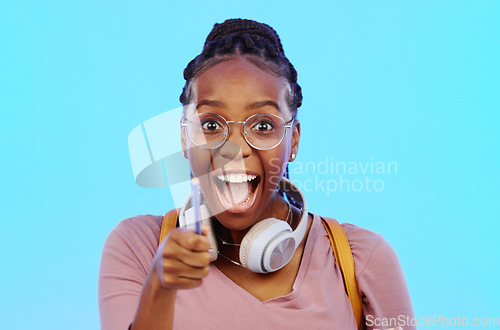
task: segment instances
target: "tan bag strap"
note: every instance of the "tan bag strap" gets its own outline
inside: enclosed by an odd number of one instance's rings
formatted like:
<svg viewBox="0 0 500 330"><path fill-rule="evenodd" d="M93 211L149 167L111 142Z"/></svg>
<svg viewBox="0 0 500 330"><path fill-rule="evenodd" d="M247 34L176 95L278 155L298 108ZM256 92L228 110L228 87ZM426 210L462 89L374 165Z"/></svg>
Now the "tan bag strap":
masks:
<svg viewBox="0 0 500 330"><path fill-rule="evenodd" d="M354 261L349 243L346 235L342 227L335 219L329 218L321 218L324 226L328 234L336 262L341 271L344 281L345 290L350 300L358 327L358 329L361 328L362 314L362 301L355 276ZM163 219L160 234L159 245L162 241L170 231L176 227L178 216L178 209L173 209L166 213Z"/></svg>
<svg viewBox="0 0 500 330"><path fill-rule="evenodd" d="M344 280L345 289L351 303L358 328L359 330L361 328L362 314L362 300L356 280L355 273L354 261L349 243L346 235L342 227L337 220L330 218L321 218L324 226L328 234L333 251L336 262L340 269Z"/></svg>
<svg viewBox="0 0 500 330"><path fill-rule="evenodd" d="M178 209L172 209L166 213L163 219L160 234L159 245L160 245L163 239L167 236L170 231L176 227L178 218Z"/></svg>

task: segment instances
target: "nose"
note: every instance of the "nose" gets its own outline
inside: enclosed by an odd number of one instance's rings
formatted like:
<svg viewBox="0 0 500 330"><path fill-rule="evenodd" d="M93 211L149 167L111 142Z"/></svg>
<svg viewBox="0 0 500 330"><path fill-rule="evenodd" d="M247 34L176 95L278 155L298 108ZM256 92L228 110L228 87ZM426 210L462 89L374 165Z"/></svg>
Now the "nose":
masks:
<svg viewBox="0 0 500 330"><path fill-rule="evenodd" d="M252 153L252 149L244 137L243 126L242 122L232 122L228 124L229 128L229 131L227 139L220 149L220 154L225 157L233 159L241 155L241 157L248 157Z"/></svg>

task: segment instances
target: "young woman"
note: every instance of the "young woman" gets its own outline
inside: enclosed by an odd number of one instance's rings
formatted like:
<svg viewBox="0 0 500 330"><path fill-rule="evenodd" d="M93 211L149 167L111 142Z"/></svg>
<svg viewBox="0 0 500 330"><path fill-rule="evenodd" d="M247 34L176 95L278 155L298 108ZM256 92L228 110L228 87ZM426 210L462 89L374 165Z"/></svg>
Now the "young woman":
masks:
<svg viewBox="0 0 500 330"><path fill-rule="evenodd" d="M223 329L357 329L350 302L345 292L342 275L335 261L329 239L319 217L307 211L299 193L286 199L281 190L292 187L285 178L288 163L296 158L300 137L300 122L295 118L303 99L295 69L285 56L279 37L270 26L250 20L232 19L216 25L207 38L202 53L189 63L184 72L186 84L180 98L184 108L181 141L193 175L199 179L204 201L210 212L212 226L204 226L202 236L183 228L174 228L164 240L159 242L163 217L147 215L123 220L111 233L104 246L99 277L99 300L102 329ZM380 235L350 224L343 224L354 258L356 279L362 296L364 319L361 328L381 328L390 320L411 320L413 312L404 277L394 251ZM265 230L268 222L276 226L288 224L294 231L294 239L276 248L268 262L254 260L252 241ZM209 237L217 242L216 256Z"/></svg>

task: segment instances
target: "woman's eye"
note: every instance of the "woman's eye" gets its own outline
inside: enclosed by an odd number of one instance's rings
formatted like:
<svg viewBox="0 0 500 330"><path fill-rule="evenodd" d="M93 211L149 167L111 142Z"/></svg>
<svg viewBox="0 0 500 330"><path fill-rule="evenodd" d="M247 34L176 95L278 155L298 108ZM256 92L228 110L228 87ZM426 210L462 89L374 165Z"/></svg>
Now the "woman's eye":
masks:
<svg viewBox="0 0 500 330"><path fill-rule="evenodd" d="M220 126L217 122L213 121L207 121L203 123L202 124L202 128L205 130L213 131L219 129L220 127Z"/></svg>
<svg viewBox="0 0 500 330"><path fill-rule="evenodd" d="M254 126L254 130L255 129L259 131L268 131L273 129L274 127L274 125L272 123L268 122L259 122Z"/></svg>

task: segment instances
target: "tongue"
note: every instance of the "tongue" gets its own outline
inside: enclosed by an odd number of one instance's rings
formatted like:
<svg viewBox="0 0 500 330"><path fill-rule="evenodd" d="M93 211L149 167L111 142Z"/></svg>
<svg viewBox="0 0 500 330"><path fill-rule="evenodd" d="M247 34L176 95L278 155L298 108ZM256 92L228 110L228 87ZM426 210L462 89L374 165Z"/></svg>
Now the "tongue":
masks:
<svg viewBox="0 0 500 330"><path fill-rule="evenodd" d="M248 198L251 192L250 187L250 182L243 182L241 183L226 183L222 185L222 192L225 199L233 205L243 204Z"/></svg>

